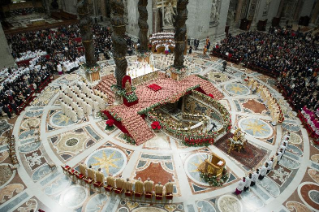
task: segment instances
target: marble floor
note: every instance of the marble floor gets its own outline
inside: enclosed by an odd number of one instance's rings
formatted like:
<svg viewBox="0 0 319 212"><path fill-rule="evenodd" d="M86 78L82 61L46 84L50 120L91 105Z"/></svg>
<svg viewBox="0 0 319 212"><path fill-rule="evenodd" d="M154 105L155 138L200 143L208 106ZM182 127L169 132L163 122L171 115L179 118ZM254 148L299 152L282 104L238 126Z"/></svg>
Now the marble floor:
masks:
<svg viewBox="0 0 319 212"><path fill-rule="evenodd" d="M165 212L236 212L257 211L268 212L272 211L285 212L292 211L299 212L319 210L319 148L312 143L297 117L274 86L274 80L236 65L229 65L227 72L221 73L222 61L216 58L203 57L199 54L194 54L194 63L201 68L199 73L209 79L225 96L220 102L230 111L232 118L233 130L239 127L245 131L250 147L246 154L227 153L223 144L218 144L205 147L188 147L162 132L156 133L155 137L142 145L136 146L127 143L118 129L105 131L105 123L101 118L90 116L76 123L73 122L61 113L61 108L57 99L57 87L75 83L81 78L76 75L64 75L52 82L46 90L36 98L32 105L19 115L14 125L1 120L0 165L0 211L29 211L33 209L56 212L71 211L91 212L95 211L118 212L142 212L146 211ZM174 181L174 198L172 203L152 202L141 200L136 201L89 190L80 184L74 184L63 173L59 165L67 164L76 168L80 162L91 163L94 169L101 168L106 177L109 174L134 180L140 177L144 180L149 177L156 182L166 183L170 180ZM282 138L290 130L291 140L283 158L272 172L249 191L237 196L233 193L240 178L246 175L257 168L276 152ZM281 125L272 126L269 112L258 97L250 91L241 78L244 72L268 87L273 96L277 98L284 112L285 120ZM225 159L229 175L227 182L221 187L211 187L199 177L198 165L212 152ZM8 166L11 162L4 134L11 127L16 138L16 153L20 164L17 169L12 171ZM57 169L50 169L51 164L56 164ZM113 65L110 60L107 65ZM34 126L31 130L28 125Z"/></svg>

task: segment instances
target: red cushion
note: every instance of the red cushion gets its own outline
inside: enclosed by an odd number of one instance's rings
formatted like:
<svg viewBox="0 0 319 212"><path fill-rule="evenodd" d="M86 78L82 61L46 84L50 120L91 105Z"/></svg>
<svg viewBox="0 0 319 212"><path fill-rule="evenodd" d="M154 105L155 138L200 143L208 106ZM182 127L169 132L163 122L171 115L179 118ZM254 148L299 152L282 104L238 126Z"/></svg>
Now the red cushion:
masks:
<svg viewBox="0 0 319 212"><path fill-rule="evenodd" d="M94 182L94 186L96 187L100 187L104 184L101 182Z"/></svg>
<svg viewBox="0 0 319 212"><path fill-rule="evenodd" d="M156 195L156 200L162 200L163 196L161 195Z"/></svg>
<svg viewBox="0 0 319 212"><path fill-rule="evenodd" d="M76 174L76 177L79 179L83 179L84 177L84 175L82 174Z"/></svg>
<svg viewBox="0 0 319 212"><path fill-rule="evenodd" d="M152 193L146 193L145 196L145 198L151 198L152 197Z"/></svg>
<svg viewBox="0 0 319 212"><path fill-rule="evenodd" d="M133 192L131 191L126 191L125 194L125 196L132 196L133 194Z"/></svg>
<svg viewBox="0 0 319 212"><path fill-rule="evenodd" d="M123 189L121 188L115 188L114 192L119 194L122 193Z"/></svg>
<svg viewBox="0 0 319 212"><path fill-rule="evenodd" d="M135 193L135 197L141 197L143 194L144 193Z"/></svg>
<svg viewBox="0 0 319 212"><path fill-rule="evenodd" d="M91 178L84 178L84 181L87 183L91 184L93 181Z"/></svg>
<svg viewBox="0 0 319 212"><path fill-rule="evenodd" d="M173 195L171 194L166 194L166 199L171 199L169 200L173 199Z"/></svg>
<svg viewBox="0 0 319 212"><path fill-rule="evenodd" d="M75 170L74 169L70 169L68 170L69 174L74 175Z"/></svg>
<svg viewBox="0 0 319 212"><path fill-rule="evenodd" d="M112 191L113 189L113 187L111 186L107 186L105 187L104 187L106 191Z"/></svg>

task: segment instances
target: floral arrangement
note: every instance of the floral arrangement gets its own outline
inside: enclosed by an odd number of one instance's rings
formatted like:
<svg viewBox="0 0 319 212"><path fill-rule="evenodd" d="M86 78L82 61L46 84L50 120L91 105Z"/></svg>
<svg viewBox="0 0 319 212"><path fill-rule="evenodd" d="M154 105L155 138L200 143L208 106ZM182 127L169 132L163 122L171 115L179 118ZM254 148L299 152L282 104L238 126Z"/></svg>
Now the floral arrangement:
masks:
<svg viewBox="0 0 319 212"><path fill-rule="evenodd" d="M83 67L84 70L85 68L86 73L90 73L88 74L94 73L98 71L100 71L100 66L98 64L92 67L89 67L84 64L82 65Z"/></svg>
<svg viewBox="0 0 319 212"><path fill-rule="evenodd" d="M106 126L105 130L113 130L114 128L114 120L112 119L108 119L106 122Z"/></svg>
<svg viewBox="0 0 319 212"><path fill-rule="evenodd" d="M150 51L147 51L143 53L139 52L137 52L137 57L142 58L146 58L150 56Z"/></svg>
<svg viewBox="0 0 319 212"><path fill-rule="evenodd" d="M109 110L109 114L117 121L121 122L122 120L118 115L110 111Z"/></svg>
<svg viewBox="0 0 319 212"><path fill-rule="evenodd" d="M214 99L207 95L201 93L195 90L192 90L194 96L198 96L206 102L213 107L221 114L221 118L223 121L223 128L217 132L213 131L210 131L204 134L199 132L197 133L184 132L177 129L170 125L170 123L161 120L156 116L154 115L152 111L154 108L169 102L167 99L162 102L157 103L153 105L138 112L138 114L147 114L147 115L151 121L160 123L162 128L169 134L176 137L182 141L186 146L206 146L210 145L214 143L216 137L225 132L228 133L231 129L231 120L230 115L226 108L220 103ZM186 90L183 95L187 92Z"/></svg>
<svg viewBox="0 0 319 212"><path fill-rule="evenodd" d="M197 74L196 76L207 81L209 81L209 79L201 75Z"/></svg>
<svg viewBox="0 0 319 212"><path fill-rule="evenodd" d="M116 85L112 85L111 87L112 89L116 88L116 94L123 97L124 98L129 102L134 102L138 100L138 98L135 93L136 87L133 86L131 87L132 91L131 93L126 93L126 90L121 88L120 87Z"/></svg>
<svg viewBox="0 0 319 212"><path fill-rule="evenodd" d="M160 130L161 128L160 122L158 121L153 121L153 123L151 125L152 129L155 130Z"/></svg>
<svg viewBox="0 0 319 212"><path fill-rule="evenodd" d="M186 73L186 70L188 70L188 68L189 67L185 66L184 67L180 69L177 69L172 65L167 68L172 71L174 73L181 74L182 73Z"/></svg>
<svg viewBox="0 0 319 212"><path fill-rule="evenodd" d="M213 174L205 173L201 173L200 176L207 184L208 182L210 186L218 187L222 186L226 181L227 183L228 177L229 179L229 174L226 169L227 168L224 168L222 174L222 175L217 177L212 175Z"/></svg>
<svg viewBox="0 0 319 212"><path fill-rule="evenodd" d="M189 88L182 92L177 94L174 96L169 97L148 107L143 109L139 111L138 112L139 115L146 114L154 108L158 106L163 105L167 103L173 103L177 101L188 92L193 90L199 87L200 87L200 85L196 85L194 86Z"/></svg>
<svg viewBox="0 0 319 212"><path fill-rule="evenodd" d="M127 141L129 143L135 145L136 143L134 139L127 134L125 134L127 133L123 134L123 139Z"/></svg>

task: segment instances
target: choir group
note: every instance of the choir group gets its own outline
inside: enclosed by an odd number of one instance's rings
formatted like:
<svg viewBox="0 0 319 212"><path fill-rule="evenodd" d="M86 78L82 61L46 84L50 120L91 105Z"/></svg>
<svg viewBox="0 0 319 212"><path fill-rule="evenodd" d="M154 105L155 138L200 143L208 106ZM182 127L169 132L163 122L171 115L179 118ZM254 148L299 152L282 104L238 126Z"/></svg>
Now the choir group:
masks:
<svg viewBox="0 0 319 212"><path fill-rule="evenodd" d="M93 112L96 113L106 108L106 102L103 98L99 93L95 94L93 93L92 89L88 87L87 83L82 83L75 86L68 86L63 92L60 86L60 103L62 108L62 112L67 116L74 122L76 122L80 119L84 118L84 115L92 115Z"/></svg>

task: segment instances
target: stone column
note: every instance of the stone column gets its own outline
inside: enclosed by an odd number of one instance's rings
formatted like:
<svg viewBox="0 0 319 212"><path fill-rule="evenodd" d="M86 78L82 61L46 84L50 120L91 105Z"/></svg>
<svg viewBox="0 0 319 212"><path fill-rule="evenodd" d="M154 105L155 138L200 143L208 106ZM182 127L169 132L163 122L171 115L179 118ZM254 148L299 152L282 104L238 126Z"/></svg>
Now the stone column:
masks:
<svg viewBox="0 0 319 212"><path fill-rule="evenodd" d="M235 23L238 23L240 21L241 17L241 11L243 6L244 0L238 0L236 12Z"/></svg>
<svg viewBox="0 0 319 212"><path fill-rule="evenodd" d="M112 13L112 18L111 22L113 27L112 40L114 48L113 55L116 66L115 71L115 77L117 81L117 86L122 89L122 80L125 75L126 75L127 65L127 61L125 57L127 52L127 47L126 42L124 38L125 37L126 27L124 17L124 5L122 1L114 0L110 0L111 7Z"/></svg>
<svg viewBox="0 0 319 212"><path fill-rule="evenodd" d="M280 3L280 5L279 5L276 17L279 18L281 17L281 14L284 7L285 0L281 0Z"/></svg>
<svg viewBox="0 0 319 212"><path fill-rule="evenodd" d="M293 18L294 21L298 21L299 20L299 16L303 5L304 4L304 0L298 0L297 4Z"/></svg>
<svg viewBox="0 0 319 212"><path fill-rule="evenodd" d="M188 3L188 0L178 0L177 5L177 15L175 23L175 44L176 42L174 53L175 57L174 62L174 66L176 69L180 69L184 67L184 53L186 46L186 23L185 25L188 15L187 7Z"/></svg>
<svg viewBox="0 0 319 212"><path fill-rule="evenodd" d="M148 0L139 0L138 5L139 16L138 23L140 29L139 31L140 47L140 52L143 53L147 51L148 49L148 35L147 37L148 29L148 25L147 21L148 19L148 13L147 8Z"/></svg>
<svg viewBox="0 0 319 212"><path fill-rule="evenodd" d="M310 21L311 24L315 24L317 19L318 19L319 9L319 1L317 1L315 6L312 12L312 13Z"/></svg>
<svg viewBox="0 0 319 212"><path fill-rule="evenodd" d="M93 23L92 22L92 18L91 20L90 16L92 13L92 5L86 0L84 0L77 3L77 11L80 19L79 24L80 31L82 36L82 42L85 49L86 66L88 67L92 67L96 65L95 50L93 43L93 35L91 27Z"/></svg>

